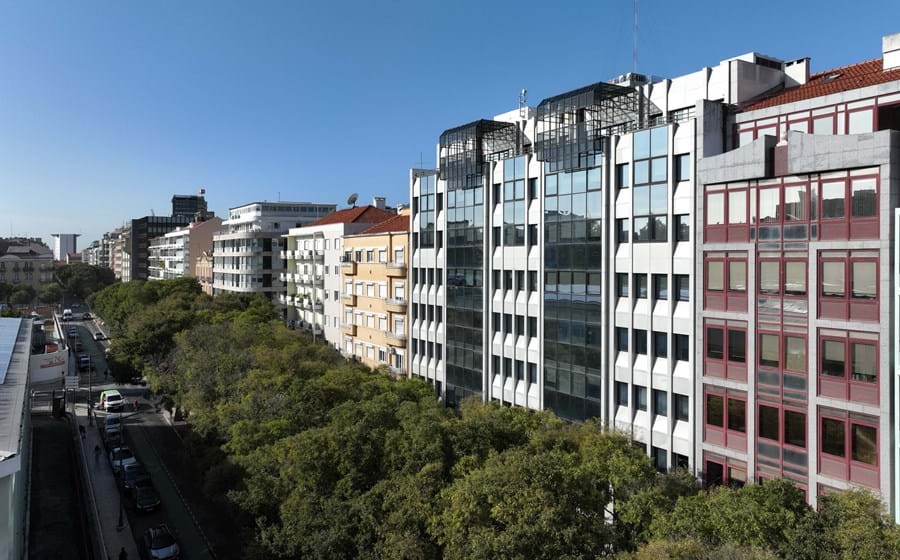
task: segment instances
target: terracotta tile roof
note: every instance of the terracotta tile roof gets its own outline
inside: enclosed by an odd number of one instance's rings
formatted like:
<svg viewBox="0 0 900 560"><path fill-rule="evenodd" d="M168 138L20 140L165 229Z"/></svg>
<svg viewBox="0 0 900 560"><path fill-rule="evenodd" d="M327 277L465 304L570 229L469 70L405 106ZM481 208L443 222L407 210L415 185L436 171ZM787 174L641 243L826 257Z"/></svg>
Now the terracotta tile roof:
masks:
<svg viewBox="0 0 900 560"><path fill-rule="evenodd" d="M762 100L751 104L742 110L750 111L856 89L893 81L900 80L900 68L891 69L886 71L882 70L882 59L878 58L812 74L806 84L782 90Z"/></svg>
<svg viewBox="0 0 900 560"><path fill-rule="evenodd" d="M386 220L381 222L359 233L359 235L373 234L395 232L409 232L409 215L396 215Z"/></svg>
<svg viewBox="0 0 900 560"><path fill-rule="evenodd" d="M344 209L333 212L308 225L314 226L343 223L378 223L386 220L394 216L394 213L369 205L364 206Z"/></svg>

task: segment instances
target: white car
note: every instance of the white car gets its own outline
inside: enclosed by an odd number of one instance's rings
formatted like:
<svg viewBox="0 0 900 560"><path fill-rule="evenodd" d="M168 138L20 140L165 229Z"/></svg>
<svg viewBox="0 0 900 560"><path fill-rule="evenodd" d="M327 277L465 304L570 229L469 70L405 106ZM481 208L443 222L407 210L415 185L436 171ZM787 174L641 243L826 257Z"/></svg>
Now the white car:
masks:
<svg viewBox="0 0 900 560"><path fill-rule="evenodd" d="M111 465L114 474L118 474L119 470L124 467L137 464L138 462L132 451L126 447L116 447L109 454L109 458Z"/></svg>
<svg viewBox="0 0 900 560"><path fill-rule="evenodd" d="M96 341L101 341L105 339L105 335L101 332L99 331L95 333L94 332L93 339Z"/></svg>

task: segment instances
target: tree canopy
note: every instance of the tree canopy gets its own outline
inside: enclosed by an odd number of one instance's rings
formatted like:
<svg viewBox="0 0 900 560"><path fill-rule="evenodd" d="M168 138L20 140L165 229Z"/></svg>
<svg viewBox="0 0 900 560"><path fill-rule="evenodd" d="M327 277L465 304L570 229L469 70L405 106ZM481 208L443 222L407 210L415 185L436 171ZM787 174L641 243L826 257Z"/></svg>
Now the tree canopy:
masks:
<svg viewBox="0 0 900 560"><path fill-rule="evenodd" d="M414 379L397 379L341 357L336 351L284 326L264 297L206 296L192 279L169 281L114 284L93 297L94 308L115 330L112 354L117 368L146 374L155 390L166 393L184 411L192 431L188 441L206 493L233 508L248 537L240 558L410 559L500 559L741 560L801 559L834 560L900 557L900 537L878 498L861 490L827 497L818 513L807 506L802 492L784 480L740 488L701 489L689 472L656 473L642 448L595 422L569 424L548 413L467 401L454 411L440 405L430 384Z"/></svg>
<svg viewBox="0 0 900 560"><path fill-rule="evenodd" d="M62 284L66 293L83 300L95 293L115 283L115 276L113 271L109 268L91 265L84 263L73 263L59 267L56 272L56 277Z"/></svg>

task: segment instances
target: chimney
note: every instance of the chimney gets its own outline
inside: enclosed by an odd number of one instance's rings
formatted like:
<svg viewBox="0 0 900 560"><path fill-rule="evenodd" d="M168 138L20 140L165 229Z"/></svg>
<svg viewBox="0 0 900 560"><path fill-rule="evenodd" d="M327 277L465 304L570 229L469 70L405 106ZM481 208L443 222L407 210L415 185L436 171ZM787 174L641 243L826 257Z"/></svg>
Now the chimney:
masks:
<svg viewBox="0 0 900 560"><path fill-rule="evenodd" d="M372 205L377 208L383 210L386 208L386 198L384 197L373 197L373 200Z"/></svg>
<svg viewBox="0 0 900 560"><path fill-rule="evenodd" d="M883 70L887 71L893 69L900 68L900 33L894 33L896 34L884 36L882 40L883 66Z"/></svg>
<svg viewBox="0 0 900 560"><path fill-rule="evenodd" d="M793 87L802 85L808 82L810 74L810 57L806 57L799 59L784 63L785 81L785 87Z"/></svg>

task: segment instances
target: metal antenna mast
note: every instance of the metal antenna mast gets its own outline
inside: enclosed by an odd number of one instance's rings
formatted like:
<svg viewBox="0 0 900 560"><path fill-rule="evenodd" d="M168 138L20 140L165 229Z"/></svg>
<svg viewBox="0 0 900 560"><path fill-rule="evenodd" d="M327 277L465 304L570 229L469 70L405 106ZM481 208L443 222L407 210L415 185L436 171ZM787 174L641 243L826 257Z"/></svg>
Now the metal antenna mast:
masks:
<svg viewBox="0 0 900 560"><path fill-rule="evenodd" d="M633 0L633 73L637 73L638 57L638 0Z"/></svg>

